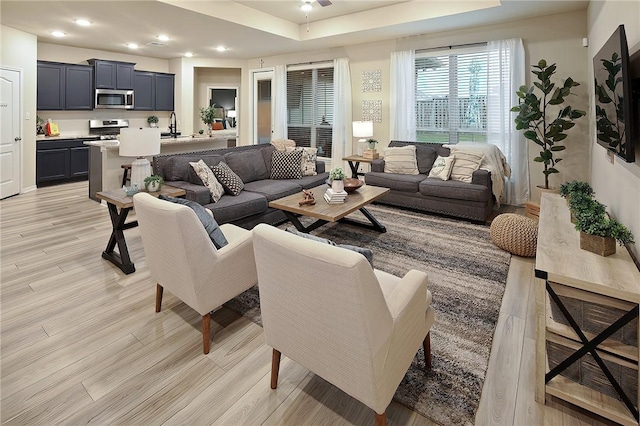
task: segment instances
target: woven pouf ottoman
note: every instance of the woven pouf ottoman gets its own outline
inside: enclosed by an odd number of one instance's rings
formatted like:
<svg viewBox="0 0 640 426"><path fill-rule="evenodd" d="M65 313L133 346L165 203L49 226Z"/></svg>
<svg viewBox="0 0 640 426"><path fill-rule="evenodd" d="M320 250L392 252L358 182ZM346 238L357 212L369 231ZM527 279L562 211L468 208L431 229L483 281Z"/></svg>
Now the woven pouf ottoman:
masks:
<svg viewBox="0 0 640 426"><path fill-rule="evenodd" d="M538 225L536 221L521 215L509 213L505 213L497 216L492 222L490 228L490 233L491 239L495 245L515 255L526 257L535 257L538 232Z"/></svg>

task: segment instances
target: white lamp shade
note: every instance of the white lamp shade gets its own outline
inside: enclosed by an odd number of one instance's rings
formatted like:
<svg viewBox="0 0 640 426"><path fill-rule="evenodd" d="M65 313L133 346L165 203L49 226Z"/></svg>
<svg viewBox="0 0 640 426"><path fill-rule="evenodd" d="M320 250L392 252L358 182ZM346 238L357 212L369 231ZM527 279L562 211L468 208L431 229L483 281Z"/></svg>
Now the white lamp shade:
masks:
<svg viewBox="0 0 640 426"><path fill-rule="evenodd" d="M365 138L373 136L373 121L355 121L351 124L353 124L353 137Z"/></svg>
<svg viewBox="0 0 640 426"><path fill-rule="evenodd" d="M232 118L236 118L236 111L234 110L229 110L227 113L227 117Z"/></svg>
<svg viewBox="0 0 640 426"><path fill-rule="evenodd" d="M160 153L161 132L160 128L123 128L120 132L119 155L126 157L142 157L156 155Z"/></svg>

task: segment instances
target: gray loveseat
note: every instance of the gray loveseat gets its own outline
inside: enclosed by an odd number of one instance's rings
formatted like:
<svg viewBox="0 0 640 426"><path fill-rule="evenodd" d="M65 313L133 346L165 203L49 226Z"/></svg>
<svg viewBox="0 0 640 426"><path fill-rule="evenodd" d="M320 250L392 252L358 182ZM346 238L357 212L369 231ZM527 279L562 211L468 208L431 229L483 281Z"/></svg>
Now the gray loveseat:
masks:
<svg viewBox="0 0 640 426"><path fill-rule="evenodd" d="M390 192L377 201L380 203L437 213L458 217L484 223L492 211L494 203L490 171L478 170L473 173L471 183L450 180L444 181L437 178L427 178L429 172L437 156L449 156L450 150L438 144L398 141L391 141L389 146L394 147L410 145L416 145L417 164L420 174L414 175L384 173L384 159L374 160L371 165L371 172L365 175L366 184L391 188Z"/></svg>
<svg viewBox="0 0 640 426"><path fill-rule="evenodd" d="M324 162L316 161L317 176L304 176L300 179L271 180L271 159L274 148L271 144L264 144L178 154L157 155L153 159L154 173L163 177L166 183L172 186L184 189L186 193L185 198L199 203L212 211L217 222L221 224L230 223L249 229L260 223L276 224L286 220L281 210L272 209L268 205L269 201L297 193L324 183L328 177ZM226 194L216 203L211 202L210 193L188 163L201 160L211 167L223 161L241 178L245 188L236 196Z"/></svg>

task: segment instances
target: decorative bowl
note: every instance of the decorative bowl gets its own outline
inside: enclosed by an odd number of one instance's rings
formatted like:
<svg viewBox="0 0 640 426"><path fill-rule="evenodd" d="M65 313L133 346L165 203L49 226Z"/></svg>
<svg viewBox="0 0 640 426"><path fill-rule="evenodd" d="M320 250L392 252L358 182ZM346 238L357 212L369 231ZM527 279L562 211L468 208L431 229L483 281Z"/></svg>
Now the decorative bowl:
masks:
<svg viewBox="0 0 640 426"><path fill-rule="evenodd" d="M344 179L344 189L347 193L351 193L354 192L364 185L362 184L364 184L361 180L354 178L346 178L348 179Z"/></svg>

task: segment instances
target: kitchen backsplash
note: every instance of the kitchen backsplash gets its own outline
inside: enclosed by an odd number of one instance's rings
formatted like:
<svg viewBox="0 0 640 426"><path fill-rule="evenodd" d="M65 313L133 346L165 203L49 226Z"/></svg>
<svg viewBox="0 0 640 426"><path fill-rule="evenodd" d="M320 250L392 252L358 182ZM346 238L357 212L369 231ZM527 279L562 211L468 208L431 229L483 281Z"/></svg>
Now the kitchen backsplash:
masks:
<svg viewBox="0 0 640 426"><path fill-rule="evenodd" d="M159 119L158 125L162 131L168 131L170 112L162 111L136 111L114 110L102 111L104 110L95 110L91 111L37 111L37 115L46 122L49 117L58 125L61 136L83 136L89 134L89 120L94 119L104 120L111 119L128 119L130 127L148 127L147 118L152 115L156 115ZM33 119L33 132L36 133L36 121ZM178 132L180 129L180 123L178 120Z"/></svg>

